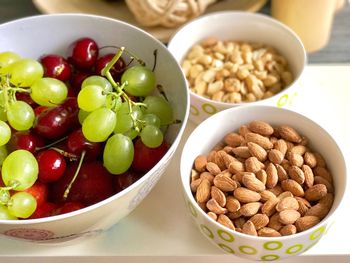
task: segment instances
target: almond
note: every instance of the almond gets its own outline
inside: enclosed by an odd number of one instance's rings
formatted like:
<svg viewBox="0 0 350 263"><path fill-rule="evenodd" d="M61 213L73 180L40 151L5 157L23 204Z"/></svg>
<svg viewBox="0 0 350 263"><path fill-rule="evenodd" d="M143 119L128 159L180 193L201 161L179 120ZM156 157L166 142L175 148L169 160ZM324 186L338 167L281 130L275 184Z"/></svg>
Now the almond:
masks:
<svg viewBox="0 0 350 263"><path fill-rule="evenodd" d="M197 179L199 179L199 171L198 173L195 169L191 169L191 182Z"/></svg>
<svg viewBox="0 0 350 263"><path fill-rule="evenodd" d="M287 158L292 166L302 167L301 166L303 165L304 161L303 157L300 155L292 152L288 152L286 156L287 156Z"/></svg>
<svg viewBox="0 0 350 263"><path fill-rule="evenodd" d="M235 212L229 212L226 214L231 220L235 220L236 219L241 218L241 215L239 210Z"/></svg>
<svg viewBox="0 0 350 263"><path fill-rule="evenodd" d="M309 209L308 210L305 214L305 216L316 216L321 219L323 218L329 213L330 207L328 207L325 205L321 203L317 203L317 204L313 206Z"/></svg>
<svg viewBox="0 0 350 263"><path fill-rule="evenodd" d="M319 203L324 205L328 208L330 209L332 206L334 199L334 195L330 193L327 193L325 196L320 199Z"/></svg>
<svg viewBox="0 0 350 263"><path fill-rule="evenodd" d="M261 192L260 193L261 197L261 201L264 202L265 202L271 198L276 198L275 193L274 195L271 191L265 190Z"/></svg>
<svg viewBox="0 0 350 263"><path fill-rule="evenodd" d="M279 237L282 235L274 229L268 227L264 227L258 231L258 236L267 237Z"/></svg>
<svg viewBox="0 0 350 263"><path fill-rule="evenodd" d="M304 182L306 187L308 188L312 187L312 186L314 183L314 175L312 170L310 166L308 165L303 165L302 168L302 170L304 174L305 180Z"/></svg>
<svg viewBox="0 0 350 263"><path fill-rule="evenodd" d="M251 132L248 127L247 125L241 125L239 128L239 134L244 137L246 136L246 134Z"/></svg>
<svg viewBox="0 0 350 263"><path fill-rule="evenodd" d="M203 179L201 180L205 179L209 180L212 185L213 183L214 177L215 176L208 172L202 172L200 175L200 179Z"/></svg>
<svg viewBox="0 0 350 263"><path fill-rule="evenodd" d="M261 208L261 212L266 215L269 216L273 215L276 211L276 206L279 201L279 199L277 198L271 198L265 202Z"/></svg>
<svg viewBox="0 0 350 263"><path fill-rule="evenodd" d="M316 160L316 166L323 167L325 168L326 167L326 163L322 155L319 153L313 152L315 153L313 153Z"/></svg>
<svg viewBox="0 0 350 263"><path fill-rule="evenodd" d="M270 218L268 226L269 227L277 231L279 231L283 226L283 225L279 220L279 213L274 213Z"/></svg>
<svg viewBox="0 0 350 263"><path fill-rule="evenodd" d="M333 179L330 173L326 168L317 166L313 170L314 175L317 176L323 177L325 179L329 182L332 183L333 181Z"/></svg>
<svg viewBox="0 0 350 263"><path fill-rule="evenodd" d="M241 135L232 132L232 133L227 134L224 138L224 142L228 145L232 147L236 147L242 145L240 144L244 141L244 137Z"/></svg>
<svg viewBox="0 0 350 263"><path fill-rule="evenodd" d="M298 232L301 232L306 230L316 225L320 222L320 219L318 217L314 216L303 216L296 220L295 225L297 229Z"/></svg>
<svg viewBox="0 0 350 263"><path fill-rule="evenodd" d="M286 140L295 143L299 143L302 141L302 137L299 135L295 129L291 127L286 125L281 125L283 126L278 127L278 132L281 137Z"/></svg>
<svg viewBox="0 0 350 263"><path fill-rule="evenodd" d="M221 213L218 217L217 222L223 225L224 226L228 227L230 229L235 230L235 228L231 220L226 215L222 214Z"/></svg>
<svg viewBox="0 0 350 263"><path fill-rule="evenodd" d="M216 200L218 204L222 207L225 207L226 203L226 197L224 193L218 188L216 186L212 186L211 189L211 197Z"/></svg>
<svg viewBox="0 0 350 263"><path fill-rule="evenodd" d="M269 136L273 134L274 132L274 130L272 126L266 122L260 120L257 120L253 121L248 124L248 128L253 132L257 133L264 136Z"/></svg>
<svg viewBox="0 0 350 263"><path fill-rule="evenodd" d="M266 150L272 149L273 147L273 145L267 137L261 135L256 133L250 133L252 132L245 134L245 138L247 142L252 142L257 144L264 148Z"/></svg>
<svg viewBox="0 0 350 263"><path fill-rule="evenodd" d="M246 170L247 172L251 172L255 173L262 169L264 169L265 165L261 162L255 157L249 157L249 158L245 160L245 164Z"/></svg>
<svg viewBox="0 0 350 263"><path fill-rule="evenodd" d="M211 185L209 181L210 180L204 179L203 181L202 179L197 189L196 196L196 201L202 203L202 202L206 202L208 201L210 197L210 193Z"/></svg>
<svg viewBox="0 0 350 263"><path fill-rule="evenodd" d="M207 157L204 155L200 155L197 157L196 158L194 162L194 168L199 172L204 172L206 168L207 161Z"/></svg>
<svg viewBox="0 0 350 263"><path fill-rule="evenodd" d="M221 170L217 164L213 162L208 162L206 165L206 167L207 171L211 173L211 174L215 176L216 175L218 175L221 171Z"/></svg>
<svg viewBox="0 0 350 263"><path fill-rule="evenodd" d="M272 163L277 164L281 164L281 162L282 162L284 158L284 154L278 150L276 149L271 149L268 154L268 158Z"/></svg>
<svg viewBox="0 0 350 263"><path fill-rule="evenodd" d="M227 213L227 209L220 206L215 199L214 200L213 198L209 200L206 204L206 206L209 210L210 211L218 215Z"/></svg>
<svg viewBox="0 0 350 263"><path fill-rule="evenodd" d="M238 147L232 148L232 152L238 157L242 158L246 158L244 159L251 157L250 151L249 150L247 146L240 146Z"/></svg>
<svg viewBox="0 0 350 263"><path fill-rule="evenodd" d="M246 217L250 217L256 214L259 210L262 204L259 202L252 202L242 205L240 211L242 215Z"/></svg>
<svg viewBox="0 0 350 263"><path fill-rule="evenodd" d="M286 210L297 210L299 209L299 205L297 200L293 197L286 197L280 200L279 201L276 206L276 210L279 212Z"/></svg>
<svg viewBox="0 0 350 263"><path fill-rule="evenodd" d="M265 190L265 185L258 179L257 179L253 173L245 173L242 178L242 181L245 186L249 189L256 192L260 192L264 190Z"/></svg>
<svg viewBox="0 0 350 263"><path fill-rule="evenodd" d="M268 225L269 221L269 217L265 214L264 214L259 213L254 215L248 220L251 221L254 225L256 230L258 230Z"/></svg>
<svg viewBox="0 0 350 263"><path fill-rule="evenodd" d="M256 172L256 178L259 180L265 185L267 180L267 174L265 170L258 170L260 171Z"/></svg>
<svg viewBox="0 0 350 263"><path fill-rule="evenodd" d="M277 170L274 164L270 163L269 163L266 168L267 177L266 186L268 188L272 188L276 186L278 182L278 175Z"/></svg>
<svg viewBox="0 0 350 263"><path fill-rule="evenodd" d="M198 187L202 181L202 179L198 178L200 179L193 180L190 185L191 191L194 193L197 191Z"/></svg>
<svg viewBox="0 0 350 263"><path fill-rule="evenodd" d="M233 213L238 211L241 207L240 203L237 199L230 195L231 196L227 196L226 201L226 207L229 212Z"/></svg>
<svg viewBox="0 0 350 263"><path fill-rule="evenodd" d="M316 167L317 163L317 160L314 154L310 152L306 152L304 155L304 163L310 167L312 168Z"/></svg>
<svg viewBox="0 0 350 263"><path fill-rule="evenodd" d="M314 179L314 184L324 184L326 186L328 194L329 193L334 193L334 189L333 185L329 181L324 178L320 176L315 176Z"/></svg>
<svg viewBox="0 0 350 263"><path fill-rule="evenodd" d="M216 221L218 216L214 213L212 212L208 212L207 215L211 218Z"/></svg>
<svg viewBox="0 0 350 263"><path fill-rule="evenodd" d="M305 176L303 170L297 166L293 165L288 169L288 174L290 178L297 182L297 183L301 185L303 184L305 180Z"/></svg>
<svg viewBox="0 0 350 263"><path fill-rule="evenodd" d="M256 192L243 187L240 187L234 190L234 197L240 201L240 202L245 203L255 202L259 201L261 197L259 193Z"/></svg>
<svg viewBox="0 0 350 263"><path fill-rule="evenodd" d="M281 228L279 232L282 236L286 236L296 234L297 230L295 226L291 224L287 225L286 225Z"/></svg>
<svg viewBox="0 0 350 263"><path fill-rule="evenodd" d="M215 162L216 160L215 159L217 152L215 151L210 151L208 155L207 160L209 162Z"/></svg>
<svg viewBox="0 0 350 263"><path fill-rule="evenodd" d="M252 156L256 157L258 160L262 162L266 160L267 156L267 153L265 149L259 145L255 143L251 142L248 142L247 144L249 151L251 155Z"/></svg>
<svg viewBox="0 0 350 263"><path fill-rule="evenodd" d="M280 164L275 164L277 170L278 180L280 182L284 181L284 180L288 179L288 175L286 171L283 167L284 166L278 165Z"/></svg>
<svg viewBox="0 0 350 263"><path fill-rule="evenodd" d="M327 194L327 187L323 184L316 184L314 185L305 191L305 199L311 202L320 200L323 197Z"/></svg>
<svg viewBox="0 0 350 263"><path fill-rule="evenodd" d="M243 228L243 226L246 222L246 219L244 217L240 217L234 220L234 225L238 228Z"/></svg>
<svg viewBox="0 0 350 263"><path fill-rule="evenodd" d="M206 202L198 202L197 200L197 203L202 210L206 212L207 210L206 206Z"/></svg>
<svg viewBox="0 0 350 263"><path fill-rule="evenodd" d="M276 185L276 186L270 189L267 190L270 191L276 196L279 196L282 192L283 194L283 190L281 186L280 185Z"/></svg>
<svg viewBox="0 0 350 263"><path fill-rule="evenodd" d="M283 155L283 159L286 153L288 148L287 145L286 141L282 139L279 139L274 145L274 149L275 149L282 153Z"/></svg>
<svg viewBox="0 0 350 263"><path fill-rule="evenodd" d="M234 191L237 187L237 183L232 179L226 176L220 174L215 177L213 182L215 186L221 190L221 191L225 192L229 192Z"/></svg>
<svg viewBox="0 0 350 263"><path fill-rule="evenodd" d="M220 170L224 170L228 168L229 163L234 160L235 160L235 158L226 153L224 150L218 150L214 158L216 163L220 169Z"/></svg>
<svg viewBox="0 0 350 263"><path fill-rule="evenodd" d="M251 221L247 221L247 223L246 221L242 227L242 233L254 236L257 236L258 235L254 225Z"/></svg>
<svg viewBox="0 0 350 263"><path fill-rule="evenodd" d="M234 148L230 146L226 146L223 148L223 152L224 151L229 154L232 154L233 152L233 150Z"/></svg>
<svg viewBox="0 0 350 263"><path fill-rule="evenodd" d="M279 220L282 224L286 225L290 224L294 224L297 219L301 216L299 212L295 210L284 210L279 213Z"/></svg>
<svg viewBox="0 0 350 263"><path fill-rule="evenodd" d="M245 171L244 164L237 160L235 160L230 163L228 168L230 172L234 174L239 172L243 172Z"/></svg>
<svg viewBox="0 0 350 263"><path fill-rule="evenodd" d="M277 198L281 200L287 197L294 197L292 193L288 191L284 191L286 192L282 192L280 195L279 194Z"/></svg>
<svg viewBox="0 0 350 263"><path fill-rule="evenodd" d="M306 199L299 197L295 197L298 202L299 206L298 212L302 215L300 216L304 216L311 206L311 205Z"/></svg>
<svg viewBox="0 0 350 263"><path fill-rule="evenodd" d="M304 196L304 191L301 185L296 182L297 181L290 179L288 179L281 182L282 189L285 191L289 191L295 196Z"/></svg>
<svg viewBox="0 0 350 263"><path fill-rule="evenodd" d="M297 154L301 156L303 156L307 150L307 147L303 145L298 145L294 146L291 150L291 152Z"/></svg>

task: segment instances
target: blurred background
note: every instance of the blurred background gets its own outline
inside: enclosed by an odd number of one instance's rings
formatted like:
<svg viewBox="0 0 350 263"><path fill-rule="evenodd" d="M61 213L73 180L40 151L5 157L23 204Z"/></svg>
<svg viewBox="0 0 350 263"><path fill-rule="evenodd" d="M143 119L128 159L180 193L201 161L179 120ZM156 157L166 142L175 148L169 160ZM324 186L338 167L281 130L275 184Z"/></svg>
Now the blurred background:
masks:
<svg viewBox="0 0 350 263"><path fill-rule="evenodd" d="M205 12L210 12L222 10L239 10L257 12L273 16L293 28L301 37L308 52L309 63L350 63L350 6L347 0L274 0L270 1L264 0L208 0L209 5ZM159 26L149 27L142 26L123 0L32 0L0 0L0 23L7 22L18 18L46 13L76 12L83 13L91 13L108 16L128 22L139 26L148 31L159 39L166 43L171 34L175 32L178 26L172 28ZM129 2L137 2L137 0L129 0Z"/></svg>

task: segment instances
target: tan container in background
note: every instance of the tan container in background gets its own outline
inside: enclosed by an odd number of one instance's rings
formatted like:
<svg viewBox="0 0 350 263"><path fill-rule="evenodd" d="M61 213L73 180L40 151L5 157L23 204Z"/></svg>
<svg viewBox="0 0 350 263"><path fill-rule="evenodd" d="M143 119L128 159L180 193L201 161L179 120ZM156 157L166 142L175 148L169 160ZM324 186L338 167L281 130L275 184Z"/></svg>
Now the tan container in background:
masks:
<svg viewBox="0 0 350 263"><path fill-rule="evenodd" d="M343 0L272 0L271 9L271 15L285 24L295 31L302 41L307 52L311 53L319 50L326 46L329 40L335 11L343 6Z"/></svg>

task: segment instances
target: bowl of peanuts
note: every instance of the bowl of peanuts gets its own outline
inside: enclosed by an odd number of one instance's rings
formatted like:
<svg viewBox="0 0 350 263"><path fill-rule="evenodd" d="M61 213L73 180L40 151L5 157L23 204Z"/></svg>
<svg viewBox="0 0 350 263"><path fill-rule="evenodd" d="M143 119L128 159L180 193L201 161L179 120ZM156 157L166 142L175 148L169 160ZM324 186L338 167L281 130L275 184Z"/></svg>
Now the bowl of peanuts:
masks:
<svg viewBox="0 0 350 263"><path fill-rule="evenodd" d="M189 212L200 232L216 246L227 253L253 260L270 261L277 260L301 254L313 247L329 229L333 223L337 210L342 209L341 205L346 189L346 166L341 149L328 132L313 121L300 114L287 109L264 105L245 105L224 110L207 119L197 126L188 139L183 149L180 167L182 184L185 195L185 202Z"/></svg>
<svg viewBox="0 0 350 263"><path fill-rule="evenodd" d="M205 119L221 110L245 104L260 104L281 107L290 107L298 94L297 92L300 87L301 77L307 62L306 53L302 43L296 34L287 27L278 21L265 15L252 13L231 11L223 11L209 14L193 20L182 27L174 34L169 42L168 48L182 67L190 88L190 120L198 124Z"/></svg>

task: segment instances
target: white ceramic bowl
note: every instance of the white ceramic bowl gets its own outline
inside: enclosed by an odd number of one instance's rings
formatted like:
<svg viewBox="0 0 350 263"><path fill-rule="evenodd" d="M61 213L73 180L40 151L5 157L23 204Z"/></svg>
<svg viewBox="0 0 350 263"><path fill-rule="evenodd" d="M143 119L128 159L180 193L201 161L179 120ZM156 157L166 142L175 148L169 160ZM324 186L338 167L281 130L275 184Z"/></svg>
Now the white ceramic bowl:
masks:
<svg viewBox="0 0 350 263"><path fill-rule="evenodd" d="M145 175L131 186L115 195L103 201L88 207L71 213L39 219L11 221L7 220L0 220L0 233L12 237L43 242L60 242L79 237L95 234L109 228L132 211L145 197L157 182L165 170L177 147L184 130L188 116L189 108L189 101L188 90L185 78L178 64L163 44L144 31L123 22L103 17L78 14L59 14L36 16L17 20L0 25L0 51L13 51L24 57L37 58L46 53L57 53L65 56L68 45L80 37L91 37L101 46L109 45L124 46L130 51L142 58L148 65L153 65L154 59L153 50L158 49L157 67L155 71L158 83L163 85L166 94L173 108L175 118L181 120L180 124L170 126L166 136L171 145L168 151L158 164Z"/></svg>
<svg viewBox="0 0 350 263"><path fill-rule="evenodd" d="M201 123L193 132L188 139L183 149L181 160L181 175L182 183L185 195L185 200L188 210L202 234L216 246L225 252L253 260L271 261L285 258L303 253L317 243L328 230L335 217L336 212L339 208L342 202L346 189L347 181L346 166L342 151L332 137L321 127L311 120L295 112L285 109L270 106L256 105L248 105L246 106L231 108L218 113ZM257 237L251 236L234 231L221 225L208 216L199 206L194 198L190 188L190 180L194 159L201 154L208 154L213 147L224 138L227 133L237 130L242 125L254 120L262 120L274 125L280 125L284 124L292 126L302 135L306 136L310 142L309 147L315 151L320 153L325 159L328 168L333 176L335 192L335 196L333 205L327 216L317 225L303 232L298 233L294 235L274 238L270 237Z"/></svg>
<svg viewBox="0 0 350 263"><path fill-rule="evenodd" d="M290 106L297 95L297 92L300 88L300 80L307 61L304 47L298 36L287 27L278 21L265 15L253 13L243 12L226 11L209 14L196 19L188 23L178 30L172 37L168 46L169 50L175 57L178 62L181 63L192 46L209 37L214 37L221 40L245 41L261 43L272 46L278 50L287 60L294 76L294 81L279 93L267 99L249 103L250 104L257 104L270 105L280 107L286 107ZM210 116L221 110L241 105L245 103L226 103L214 101L195 94L191 90L190 95L190 120L199 123Z"/></svg>

